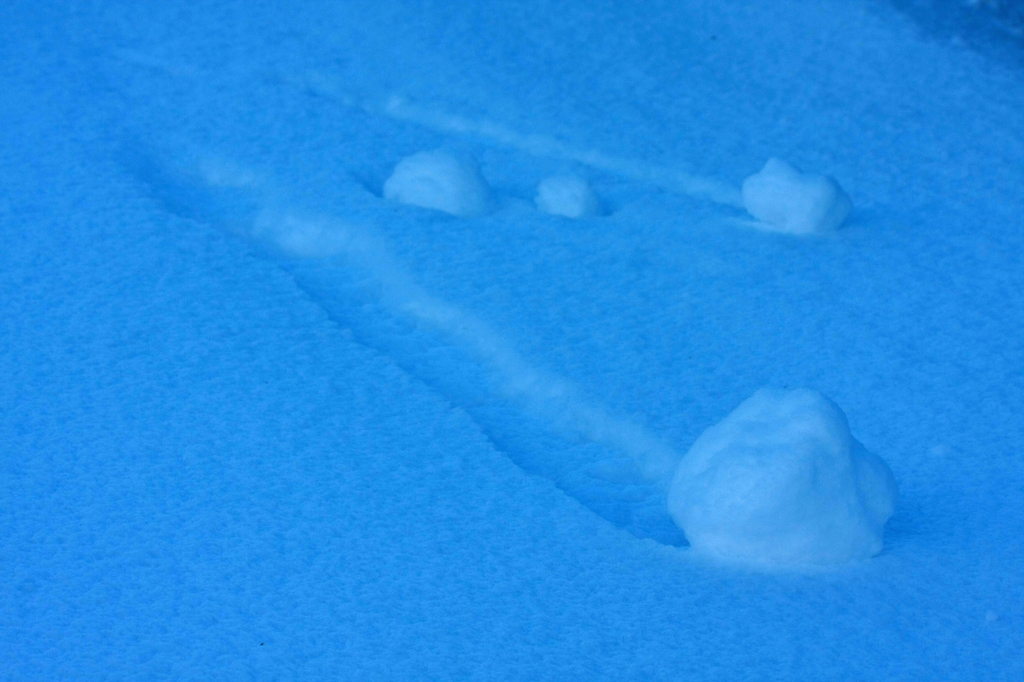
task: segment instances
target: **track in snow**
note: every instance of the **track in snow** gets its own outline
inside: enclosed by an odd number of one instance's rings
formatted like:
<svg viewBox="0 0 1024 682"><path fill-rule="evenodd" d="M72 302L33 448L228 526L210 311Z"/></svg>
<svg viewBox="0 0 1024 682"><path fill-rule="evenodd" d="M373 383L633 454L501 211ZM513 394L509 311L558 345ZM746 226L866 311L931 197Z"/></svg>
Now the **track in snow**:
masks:
<svg viewBox="0 0 1024 682"><path fill-rule="evenodd" d="M207 162L194 169L144 162L137 171L172 211L250 237L294 276L298 284L340 324L351 329L359 341L392 358L401 367L436 390L473 417L494 443L525 471L550 478L560 488L609 521L635 535L678 546L686 541L667 515L664 499L666 482L680 454L642 426L608 411L565 378L529 363L500 332L471 312L438 298L417 282L416 276L397 261L371 223L356 224L340 217L311 215L292 206L256 174L225 163ZM379 204L378 220L396 220L392 205L367 193L367 202Z"/></svg>
<svg viewBox="0 0 1024 682"><path fill-rule="evenodd" d="M418 276L392 255L380 226L399 219L392 205L352 182L346 191L357 193L357 217L332 215L292 200L277 182L256 172L213 157L191 156L178 150L135 162L137 173L172 211L216 225L257 242L341 325L351 329L359 341L378 350L471 415L494 443L525 471L546 477L593 511L635 535L676 546L686 542L666 512L664 496L668 478L681 454L636 422L614 414L555 371L530 364L500 331L472 313L434 295L418 282ZM280 78L274 79L296 92L310 92L370 116L413 125L452 140L501 149L522 160L528 157L575 163L650 189L692 196L731 208L723 220L736 222L740 191L723 183L678 170L576 148L548 136L522 134L495 123L476 121L394 97L379 105L358 102L333 88L326 77ZM177 78L203 78L202 70L168 65L129 52L117 57Z"/></svg>

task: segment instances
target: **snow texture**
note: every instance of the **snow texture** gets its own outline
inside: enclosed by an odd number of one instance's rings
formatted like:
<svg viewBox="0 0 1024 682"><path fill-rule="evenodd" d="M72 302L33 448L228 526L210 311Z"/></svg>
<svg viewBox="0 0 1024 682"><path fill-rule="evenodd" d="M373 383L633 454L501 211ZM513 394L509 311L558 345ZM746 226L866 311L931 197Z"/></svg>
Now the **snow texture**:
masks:
<svg viewBox="0 0 1024 682"><path fill-rule="evenodd" d="M747 178L742 184L742 197L745 208L768 229L792 234L805 235L829 232L839 227L848 216L852 208L850 199L834 180L825 176L804 174L784 161L772 157L760 172Z"/></svg>
<svg viewBox="0 0 1024 682"><path fill-rule="evenodd" d="M1024 196L1020 191L1024 65L1018 41L978 33L1007 12L965 6L961 0L675 0L671 2L311 0L68 3L8 0L0 27L0 441L0 677L4 680L695 680L1013 681L1024 679L1023 503L1024 381ZM781 572L760 553L737 568L688 543L667 502L682 451L761 386L815 386L842 405L854 433L893 468L901 499L885 528L884 551L869 560ZM857 224L826 239L786 238L733 226L746 218L740 180L774 154L838 178L857 202ZM539 180L576 173L598 194L605 216L576 230L533 205ZM873 543L886 506L859 480L856 504L838 526L860 517L863 546ZM817 457L832 463L845 434L835 411L809 409L801 425L820 425ZM832 499L805 480L792 512ZM950 15L950 32L891 4ZM875 462L850 444L853 471ZM837 495L850 494L849 478L835 474Z"/></svg>
<svg viewBox="0 0 1024 682"><path fill-rule="evenodd" d="M403 269L381 241L367 229L330 218L305 216L284 210L264 207L257 212L251 235L271 248L292 257L313 259L340 258L375 285L373 305L438 334L446 343L464 350L481 366L488 370L500 401L514 400L534 415L540 416L554 428L606 446L627 456L635 468L637 479L651 483L661 482L670 473L679 455L641 426L609 412L600 405L592 403L566 379L530 365L510 342L481 320L425 290L410 273ZM209 182L219 181L224 175L204 173L203 177ZM252 173L239 173L237 177L252 177Z"/></svg>
<svg viewBox="0 0 1024 682"><path fill-rule="evenodd" d="M762 389L739 405L729 416L703 433L680 462L674 474L668 498L669 511L695 549L711 555L758 564L793 565L843 563L876 555L882 549L884 525L896 509L897 487L889 467L852 437L844 413L834 402L817 392L805 389L786 391Z"/></svg>
<svg viewBox="0 0 1024 682"><path fill-rule="evenodd" d="M640 159L613 155L599 149L575 147L555 137L533 133L525 134L493 121L473 119L451 113L438 106L425 107L398 96L391 96L381 110L382 114L399 121L410 122L440 133L469 137L536 157L568 161L622 177L646 183L664 190L709 200L721 204L742 207L739 189L717 180L673 167L656 164ZM364 103L361 108L375 112L378 107Z"/></svg>
<svg viewBox="0 0 1024 682"><path fill-rule="evenodd" d="M546 213L571 218L593 217L600 214L601 210L598 198L588 183L583 179L576 176L554 176L544 179L538 186L535 201L538 208Z"/></svg>
<svg viewBox="0 0 1024 682"><path fill-rule="evenodd" d="M442 150L418 152L397 163L392 175L383 186L384 198L402 203L438 210L460 217L475 217L487 213L491 207L491 192L477 165L470 160L462 159Z"/></svg>

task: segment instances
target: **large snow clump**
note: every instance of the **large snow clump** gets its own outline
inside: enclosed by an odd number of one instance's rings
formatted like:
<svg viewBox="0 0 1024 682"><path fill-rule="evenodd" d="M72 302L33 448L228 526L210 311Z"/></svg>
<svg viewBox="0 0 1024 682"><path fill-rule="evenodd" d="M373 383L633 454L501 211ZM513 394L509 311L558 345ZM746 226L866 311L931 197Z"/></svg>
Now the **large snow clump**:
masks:
<svg viewBox="0 0 1024 682"><path fill-rule="evenodd" d="M471 217L487 213L491 207L491 191L475 163L454 156L442 150L418 152L397 163L392 176L384 183L383 192L385 198L407 204L443 211L456 216Z"/></svg>
<svg viewBox="0 0 1024 682"><path fill-rule="evenodd" d="M784 161L772 157L760 172L745 179L742 188L742 200L747 211L771 230L802 235L826 232L838 228L850 213L852 204L848 196L831 177L804 174Z"/></svg>
<svg viewBox="0 0 1024 682"><path fill-rule="evenodd" d="M721 422L704 431L678 465L669 489L668 510L696 551L749 563L775 565L833 564L868 558L881 551L884 525L894 511L898 495L896 484L889 467L852 437L843 410L820 393L805 389L787 391L762 389L746 400Z"/></svg>
<svg viewBox="0 0 1024 682"><path fill-rule="evenodd" d="M599 215L601 210L599 201L589 184L584 180L576 176L554 176L544 180L539 184L535 201L539 209L545 213L572 218L579 218Z"/></svg>

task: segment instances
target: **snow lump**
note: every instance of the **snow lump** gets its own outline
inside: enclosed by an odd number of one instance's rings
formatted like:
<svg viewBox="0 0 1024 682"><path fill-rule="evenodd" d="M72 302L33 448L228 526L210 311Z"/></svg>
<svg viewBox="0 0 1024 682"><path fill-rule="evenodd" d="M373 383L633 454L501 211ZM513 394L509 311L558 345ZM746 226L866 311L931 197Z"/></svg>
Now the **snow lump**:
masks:
<svg viewBox="0 0 1024 682"><path fill-rule="evenodd" d="M576 176L554 176L544 180L539 184L535 201L538 208L545 213L572 218L595 216L600 214L600 205L597 197L587 182Z"/></svg>
<svg viewBox="0 0 1024 682"><path fill-rule="evenodd" d="M831 177L804 174L784 161L772 157L760 172L749 177L743 182L742 191L743 204L749 213L763 223L767 229L794 234L804 235L827 232L838 228L850 213L852 204L848 196Z"/></svg>
<svg viewBox="0 0 1024 682"><path fill-rule="evenodd" d="M461 217L472 217L485 214L490 210L492 202L490 189L474 162L460 158L441 150L418 152L397 163L392 176L384 183L383 192L384 198L402 203L438 210Z"/></svg>
<svg viewBox="0 0 1024 682"><path fill-rule="evenodd" d="M669 488L668 505L670 514L696 551L741 562L764 565L838 564L871 557L881 550L885 523L894 511L899 493L889 467L852 437L845 415L837 405L818 392L805 389L789 391L761 389L719 423L707 429L678 464Z"/></svg>

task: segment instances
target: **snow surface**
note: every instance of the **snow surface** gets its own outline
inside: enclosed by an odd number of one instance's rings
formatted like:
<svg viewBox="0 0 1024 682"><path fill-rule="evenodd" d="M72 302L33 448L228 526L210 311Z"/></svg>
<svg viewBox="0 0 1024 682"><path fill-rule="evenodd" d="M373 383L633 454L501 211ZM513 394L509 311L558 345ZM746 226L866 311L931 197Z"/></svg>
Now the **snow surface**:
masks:
<svg viewBox="0 0 1024 682"><path fill-rule="evenodd" d="M766 565L832 564L870 558L882 550L884 526L895 510L898 495L896 483L888 466L852 437L845 415L838 406L820 393L805 389L782 391L762 389L739 405L731 414L702 434L677 466L668 495L668 509L694 549L718 556Z"/></svg>
<svg viewBox="0 0 1024 682"><path fill-rule="evenodd" d="M538 186L535 202L539 209L549 214L572 218L590 217L599 215L601 210L599 200L588 183L577 176L555 176L543 179Z"/></svg>
<svg viewBox="0 0 1024 682"><path fill-rule="evenodd" d="M383 196L387 199L406 204L439 210L459 217L472 217L482 215L489 210L491 203L490 189L474 162L460 159L442 150L417 152L397 164L391 177L383 184Z"/></svg>
<svg viewBox="0 0 1024 682"><path fill-rule="evenodd" d="M1 679L1018 680L1024 677L1024 498L1023 232L1024 61L980 24L958 24L952 34L880 0L761 0L414 2L5 2L0 27L0 478L0 675ZM724 565L691 548L667 509L672 471L702 433L763 386L815 388L842 406L855 437L889 464L901 493L877 557L838 566L780 572ZM740 183L771 156L833 179L856 199L856 211L827 239L797 239L747 228ZM432 148L477 161L493 198L487 213L464 217L409 207L382 196L401 160ZM537 209L533 198L545 177L586 177L606 214L580 230Z"/></svg>
<svg viewBox="0 0 1024 682"><path fill-rule="evenodd" d="M760 220L766 229L801 235L830 232L839 227L853 208L849 198L833 179L822 176L802 173L782 160L771 158L760 172L745 179L742 186L743 203L749 213Z"/></svg>

